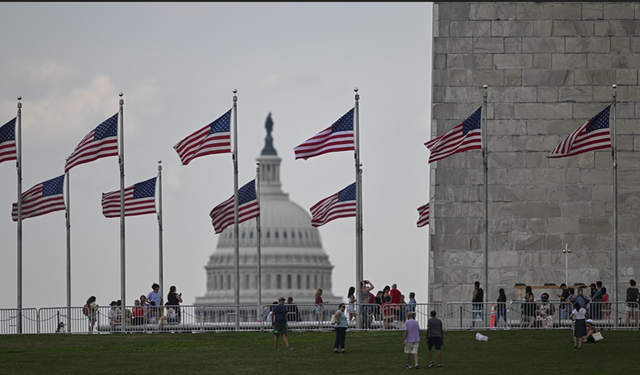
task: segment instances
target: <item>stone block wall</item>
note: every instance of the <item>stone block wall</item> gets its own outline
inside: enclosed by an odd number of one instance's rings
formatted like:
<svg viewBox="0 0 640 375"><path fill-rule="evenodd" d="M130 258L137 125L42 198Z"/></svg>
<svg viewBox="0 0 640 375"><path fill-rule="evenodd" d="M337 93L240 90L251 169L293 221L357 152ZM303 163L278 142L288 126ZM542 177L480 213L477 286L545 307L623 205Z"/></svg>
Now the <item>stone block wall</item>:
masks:
<svg viewBox="0 0 640 375"><path fill-rule="evenodd" d="M491 302L496 300L499 288L504 288L509 299L519 296L514 284L540 285L565 282L565 244L571 251L568 258L568 283L603 281L613 300L614 266L614 210L612 150L608 149L557 159L546 158L550 152L573 131L612 102L612 84L617 84L617 103L615 113L617 147L618 297L623 301L630 278L640 278L640 92L638 73L640 65L640 3L626 2L604 3L487 2L465 3L435 2L434 6L432 138L442 135L466 118L483 103L483 85L488 85L485 130L488 156L488 252L489 280L484 280L484 188L481 150L473 150L453 155L430 165L431 203L430 245L433 257L430 296L432 302L471 301L474 280L480 281ZM554 298L558 289L547 290ZM536 298L543 291L535 290Z"/></svg>

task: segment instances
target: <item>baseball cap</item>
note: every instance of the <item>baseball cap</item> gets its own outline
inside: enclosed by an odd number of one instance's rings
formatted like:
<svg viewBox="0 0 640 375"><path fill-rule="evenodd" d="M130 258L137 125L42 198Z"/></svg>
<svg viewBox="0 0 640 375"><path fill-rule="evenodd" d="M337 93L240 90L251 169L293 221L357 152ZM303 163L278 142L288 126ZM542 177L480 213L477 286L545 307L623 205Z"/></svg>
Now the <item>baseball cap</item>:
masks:
<svg viewBox="0 0 640 375"><path fill-rule="evenodd" d="M586 322L589 323L593 324L593 320L591 319L587 319Z"/></svg>
<svg viewBox="0 0 640 375"><path fill-rule="evenodd" d="M117 305L117 302L116 301L112 301L110 304L110 306L112 306Z"/></svg>
<svg viewBox="0 0 640 375"><path fill-rule="evenodd" d="M563 282L560 286L560 288L568 286L564 283Z"/></svg>
<svg viewBox="0 0 640 375"><path fill-rule="evenodd" d="M285 298L283 297L281 297L277 300L280 301L285 301Z"/></svg>

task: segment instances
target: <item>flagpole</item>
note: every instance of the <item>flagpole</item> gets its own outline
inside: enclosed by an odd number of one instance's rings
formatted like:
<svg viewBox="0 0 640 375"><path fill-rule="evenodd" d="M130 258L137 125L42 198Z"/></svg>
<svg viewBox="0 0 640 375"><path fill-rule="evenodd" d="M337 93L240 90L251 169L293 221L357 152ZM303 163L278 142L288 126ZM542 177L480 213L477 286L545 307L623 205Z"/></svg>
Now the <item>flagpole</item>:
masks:
<svg viewBox="0 0 640 375"><path fill-rule="evenodd" d="M430 231L431 225L429 225L427 237L428 242L427 249L426 273L426 299L425 303L427 303L428 304L430 299L429 295L430 283L430 258L431 254L430 247L430 243L429 238L431 230ZM427 201L430 202L430 200Z"/></svg>
<svg viewBox="0 0 640 375"><path fill-rule="evenodd" d="M121 246L121 298L123 309L126 304L126 292L125 269L125 221L124 192L125 188L124 175L124 126L123 109L124 101L122 92L119 93L120 98L119 103L119 114L118 118L120 122L118 132L120 136L119 148L120 154L119 153L120 181L120 208ZM125 326L123 323L121 327L124 332Z"/></svg>
<svg viewBox="0 0 640 375"><path fill-rule="evenodd" d="M17 131L16 137L17 139L17 157L16 161L18 198L17 203L18 214L17 221L17 307L18 311L17 320L17 333L22 333L22 178L21 155L21 111L22 105L21 101L22 97L18 95L16 127Z"/></svg>
<svg viewBox="0 0 640 375"><path fill-rule="evenodd" d="M483 243L484 257L483 255L485 288L484 300L489 302L489 274L488 267L489 269L488 260L488 148L486 140L487 125L486 124L487 94L488 85L483 85L483 103L481 132L482 136L483 164L484 200L483 207L483 219L484 223L483 228L484 230Z"/></svg>
<svg viewBox="0 0 640 375"><path fill-rule="evenodd" d="M162 164L161 166L162 161L158 159L158 190L159 188L158 196L159 200L158 205L158 211L157 215L158 223L159 245L159 284L164 287L163 278L163 232L162 209Z"/></svg>
<svg viewBox="0 0 640 375"><path fill-rule="evenodd" d="M67 332L71 332L71 235L70 212L70 171L68 171L65 176L66 184L66 210L65 214L66 220L66 238L67 272Z"/></svg>
<svg viewBox="0 0 640 375"><path fill-rule="evenodd" d="M618 203L617 180L617 154L616 131L616 114L617 94L616 92L617 84L612 85L613 90L612 94L613 108L613 120L611 128L612 138L612 156L613 188L613 223L614 245L614 265L613 269L614 283L614 301L618 302L618 244L618 220L617 215ZM614 317L614 321L617 323L617 317ZM615 314L618 314L617 308Z"/></svg>
<svg viewBox="0 0 640 375"><path fill-rule="evenodd" d="M237 130L237 90L233 89L233 112L234 116L233 120L234 134L233 138L234 140L233 159L234 171L234 251L235 285L235 297L236 313L235 326L236 330L239 330L239 306L240 302L239 293L239 282L240 278L239 273L239 227L238 220L239 222L238 203L238 153Z"/></svg>
<svg viewBox="0 0 640 375"><path fill-rule="evenodd" d="M359 98L358 87L354 88L355 96L354 125L355 129L355 146L354 150L356 179L356 281L355 285L359 286L361 281L364 280L363 271L363 250L362 227L362 203L361 199L362 193L362 182L361 178L362 172L359 155ZM357 319L356 323L358 328L362 328L362 321L359 314L356 314Z"/></svg>
<svg viewBox="0 0 640 375"><path fill-rule="evenodd" d="M256 216L257 240L257 291L258 313L259 319L261 319L261 255L261 230L260 215ZM260 162L257 162L256 173L256 186L257 194L256 194L258 205L258 209L260 209Z"/></svg>

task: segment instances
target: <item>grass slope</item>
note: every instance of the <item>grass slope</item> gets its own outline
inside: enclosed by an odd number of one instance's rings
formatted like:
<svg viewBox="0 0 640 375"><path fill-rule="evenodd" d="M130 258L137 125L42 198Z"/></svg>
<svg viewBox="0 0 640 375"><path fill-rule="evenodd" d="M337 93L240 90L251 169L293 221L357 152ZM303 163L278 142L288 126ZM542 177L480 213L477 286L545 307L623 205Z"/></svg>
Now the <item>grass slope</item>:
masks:
<svg viewBox="0 0 640 375"><path fill-rule="evenodd" d="M0 335L0 374L67 374L71 373L98 374L126 373L131 374L262 374L383 374L405 372L405 358L402 345L403 331L369 332L348 331L346 342L347 355L334 355L332 350L335 335L332 331L324 332L290 332L289 339L294 351L273 351L273 336L271 332L184 333L81 335ZM422 341L419 351L421 370L450 374L580 374L640 374L640 360L636 352L640 346L640 332L603 331L604 340L596 344L585 344L583 351L573 351L571 331L565 330L547 331L484 331L490 341L482 342L475 340L475 331L446 331L443 351L443 369L429 369L426 343Z"/></svg>

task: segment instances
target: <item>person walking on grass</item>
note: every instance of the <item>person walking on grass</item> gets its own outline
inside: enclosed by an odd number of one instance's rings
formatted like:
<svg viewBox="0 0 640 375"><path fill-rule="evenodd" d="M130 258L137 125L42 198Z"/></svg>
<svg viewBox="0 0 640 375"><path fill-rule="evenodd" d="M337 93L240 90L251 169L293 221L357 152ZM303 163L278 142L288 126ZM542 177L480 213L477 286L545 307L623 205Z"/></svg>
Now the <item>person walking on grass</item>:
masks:
<svg viewBox="0 0 640 375"><path fill-rule="evenodd" d="M418 358L418 349L420 341L419 334L420 329L419 324L415 319L415 312L412 311L407 314L407 319L404 323L404 328L403 345L407 363L405 369L411 369L410 359L412 353L414 357L414 365L415 369L419 369Z"/></svg>
<svg viewBox="0 0 640 375"><path fill-rule="evenodd" d="M434 367L434 363L432 357L432 348L434 345L437 352L438 362L437 368L443 367L442 366L441 348L444 342L444 333L442 321L436 317L436 311L432 310L430 313L431 318L428 320L427 333L428 354L430 362L429 367Z"/></svg>
<svg viewBox="0 0 640 375"><path fill-rule="evenodd" d="M343 302L339 306L338 310L334 313L336 322L334 325L334 328L336 332L336 337L334 345L334 354L348 354L345 350L345 346L346 332L348 328L348 318L346 314L345 315L346 306ZM338 349L342 349L339 353Z"/></svg>
<svg viewBox="0 0 640 375"><path fill-rule="evenodd" d="M274 338L274 350L279 350L278 345L278 341L281 334L286 347L286 350L294 350L294 348L289 345L287 333L287 309L284 305L285 301L285 297L280 297L278 301L278 305L275 305L272 310L271 319L273 328Z"/></svg>

